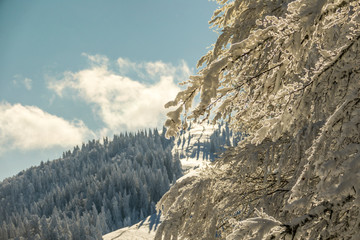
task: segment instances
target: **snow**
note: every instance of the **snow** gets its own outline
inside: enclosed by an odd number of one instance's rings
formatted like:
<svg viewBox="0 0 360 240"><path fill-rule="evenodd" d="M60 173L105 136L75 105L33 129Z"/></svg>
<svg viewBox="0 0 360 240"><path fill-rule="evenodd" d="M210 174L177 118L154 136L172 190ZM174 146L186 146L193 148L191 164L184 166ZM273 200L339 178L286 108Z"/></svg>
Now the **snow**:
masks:
<svg viewBox="0 0 360 240"><path fill-rule="evenodd" d="M197 152L196 145L202 145L205 143L210 141L211 134L215 131L216 126L209 124L202 124L204 125L196 124L192 124L186 131L182 131L175 139L175 145L172 151L173 154L180 154L180 160L194 158L193 156L196 155L196 150ZM197 159L203 159L204 157L200 151ZM193 160L188 160L191 161Z"/></svg>
<svg viewBox="0 0 360 240"><path fill-rule="evenodd" d="M199 168L200 169L204 168L204 167L208 166L209 162L204 160L198 160L195 158L184 158L180 160L182 165L182 168L185 174L184 176L186 176L191 172Z"/></svg>
<svg viewBox="0 0 360 240"><path fill-rule="evenodd" d="M277 0L273 1L247 0L219 1L223 5L211 22L221 33L211 51L198 62L205 65L191 81L187 82L188 88L182 91L174 101L181 105L188 105L181 116L190 122L202 119L226 119L231 125L233 130L247 132L248 138L237 147L224 154L224 158L216 162L217 168L207 168L177 183L166 193L157 206L162 208L165 219L156 234L156 239L215 239L351 239L360 239L360 192L357 184L360 180L360 74L359 70L360 34L360 2L355 0ZM180 126L170 123L170 136ZM199 93L200 101L193 101L194 97L184 98ZM264 215L256 213L255 208L264 208ZM168 119L176 123L180 119Z"/></svg>
<svg viewBox="0 0 360 240"><path fill-rule="evenodd" d="M119 229L113 232L107 234L103 236L103 240L150 240L154 239L156 230L158 226L161 222L162 221L161 217L161 213L157 213L159 214L154 214L148 217L142 221L132 226Z"/></svg>
<svg viewBox="0 0 360 240"><path fill-rule="evenodd" d="M221 13L213 18L212 23L222 32L212 50L199 61L207 65L187 82L188 88L180 92L172 104L183 110L183 114L168 114L168 135L174 135L181 129L180 122L181 116L189 121L207 120L212 117L226 119L231 125L233 130L246 132L248 137L241 144L227 152L209 168L196 162L202 157L192 155L192 149L186 147L188 143L180 138L177 150L180 154L185 168L189 169L189 174L177 181L156 205L162 211L164 218L155 235L156 240L171 239L360 239L360 192L357 184L360 180L360 70L360 2L355 0L278 0L272 1L248 0L218 1L222 5ZM202 139L204 130L193 130L195 137L184 138L196 146L196 138ZM194 96L200 94L200 102L193 102Z"/></svg>
<svg viewBox="0 0 360 240"><path fill-rule="evenodd" d="M190 178L195 177L200 173L203 168L209 167L209 161L204 160L202 155L199 159L195 158L189 157L195 151L194 144L203 143L210 140L210 136L214 131L215 127L212 125L203 126L197 125L195 127L191 128L183 134L187 137L186 140L186 145L180 144L181 148L175 145L172 152L177 153L181 152L184 157L180 159L184 173L185 175L175 181L178 183L186 180ZM139 240L154 239L156 231L158 224L162 222L162 217L160 212L159 214L155 214L148 217L144 220L136 224L129 227L122 228L107 234L103 236L103 240ZM184 136L182 135L178 137L180 139Z"/></svg>

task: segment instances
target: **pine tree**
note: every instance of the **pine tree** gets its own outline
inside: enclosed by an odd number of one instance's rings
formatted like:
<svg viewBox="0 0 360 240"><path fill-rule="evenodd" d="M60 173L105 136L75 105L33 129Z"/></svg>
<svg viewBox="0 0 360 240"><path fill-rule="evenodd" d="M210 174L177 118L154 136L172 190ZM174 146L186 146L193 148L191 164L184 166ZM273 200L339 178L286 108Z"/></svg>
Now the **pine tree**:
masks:
<svg viewBox="0 0 360 240"><path fill-rule="evenodd" d="M2 224L0 230L0 239L8 240L8 234L5 222L3 223Z"/></svg>

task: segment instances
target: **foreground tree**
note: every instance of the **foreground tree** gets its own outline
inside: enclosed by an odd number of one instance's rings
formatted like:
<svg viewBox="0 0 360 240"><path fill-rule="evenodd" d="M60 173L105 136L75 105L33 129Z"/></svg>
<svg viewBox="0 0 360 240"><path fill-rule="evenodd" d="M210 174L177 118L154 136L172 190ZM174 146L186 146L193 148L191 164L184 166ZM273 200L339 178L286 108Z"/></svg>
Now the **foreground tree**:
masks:
<svg viewBox="0 0 360 240"><path fill-rule="evenodd" d="M342 0L237 0L233 1L217 0L220 5L210 22L222 32L212 50L199 60L198 67L204 67L187 82L187 89L179 93L174 101L168 103L167 107L176 106L175 110L167 114L169 118L166 123L168 136L174 135L182 128L181 113L185 120L203 121L210 118L215 122L219 119L226 119L234 130L248 133L247 139L231 150L211 168L178 182L159 202L158 207L164 211L165 219L157 232L156 238L175 239L338 239L356 239L360 234L360 116L360 40L360 1ZM200 95L200 102L193 106L196 95Z"/></svg>

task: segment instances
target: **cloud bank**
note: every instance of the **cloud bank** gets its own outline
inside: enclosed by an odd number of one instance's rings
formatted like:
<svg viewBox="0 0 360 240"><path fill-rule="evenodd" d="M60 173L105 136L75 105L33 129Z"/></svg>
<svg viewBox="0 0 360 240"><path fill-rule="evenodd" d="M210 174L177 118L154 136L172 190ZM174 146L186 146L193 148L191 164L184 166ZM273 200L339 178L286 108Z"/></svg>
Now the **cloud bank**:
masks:
<svg viewBox="0 0 360 240"><path fill-rule="evenodd" d="M16 104L12 105L6 102L0 102L0 153L6 151L16 149L27 150L39 148L44 149L58 146L65 147L72 147L81 143L93 135L91 131L86 127L82 121L69 122L59 117L50 114L34 106L24 106L20 104Z"/></svg>
<svg viewBox="0 0 360 240"><path fill-rule="evenodd" d="M127 130L133 131L142 128L147 128L160 127L163 123L166 111L164 107L165 103L174 98L179 91L178 82L186 80L192 72L184 61L180 62L177 66L159 61L155 62L134 63L127 59L119 58L116 63L116 69L109 70L110 63L106 57L98 55L93 56L84 54L89 60L91 64L89 68L76 72L66 72L63 78L58 80L50 80L48 87L53 90L61 97L69 97L75 95L92 106L93 111L103 122L105 126L102 132L104 134Z"/></svg>

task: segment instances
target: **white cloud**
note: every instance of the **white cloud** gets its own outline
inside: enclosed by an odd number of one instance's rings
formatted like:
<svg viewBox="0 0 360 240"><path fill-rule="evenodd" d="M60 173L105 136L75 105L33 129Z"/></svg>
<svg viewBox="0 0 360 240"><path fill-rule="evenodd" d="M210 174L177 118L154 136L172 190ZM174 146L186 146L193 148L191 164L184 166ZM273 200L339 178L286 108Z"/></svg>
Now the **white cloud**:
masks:
<svg viewBox="0 0 360 240"><path fill-rule="evenodd" d="M13 81L12 81L15 86L19 86L19 84L24 85L27 90L31 90L32 88L32 79L28 78L24 78L21 74L16 74L12 77L14 78Z"/></svg>
<svg viewBox="0 0 360 240"><path fill-rule="evenodd" d="M119 69L120 74L125 75L131 72L136 72L137 74L141 74L141 71L137 71L138 67L139 64L136 63L129 60L130 59L118 58L117 62Z"/></svg>
<svg viewBox="0 0 360 240"><path fill-rule="evenodd" d="M32 80L29 78L25 78L24 80L24 84L27 90L31 90L32 88Z"/></svg>
<svg viewBox="0 0 360 240"><path fill-rule="evenodd" d="M117 73L108 69L108 60L102 56L88 56L92 63L91 68L76 72L68 72L64 74L64 78L60 80L53 80L49 82L49 88L54 90L60 96L69 96L75 93L82 99L92 105L94 111L102 120L106 124L101 133L110 133L125 130L135 130L141 128L160 127L163 123L166 111L164 107L164 104L175 97L179 89L176 82L187 80L187 77L192 73L184 61L177 66L159 61L153 62L135 63L123 58L118 58L117 63L119 68ZM127 77L129 74L133 78ZM134 76L138 79L133 80Z"/></svg>
<svg viewBox="0 0 360 240"><path fill-rule="evenodd" d="M101 55L95 54L97 55L90 55L86 53L82 53L82 57L83 56L87 57L90 62L91 65L94 66L100 65L104 65L104 66L108 64L109 61L107 57Z"/></svg>
<svg viewBox="0 0 360 240"><path fill-rule="evenodd" d="M59 117L50 114L34 106L24 106L20 104L16 104L12 105L5 102L0 102L0 153L5 151L17 149L24 150L49 148L57 146L66 147L71 147L75 145L80 144L92 136L92 132L86 127L82 121L73 122L69 122Z"/></svg>
<svg viewBox="0 0 360 240"><path fill-rule="evenodd" d="M175 81L182 81L186 80L192 74L192 70L188 66L184 60L181 61L179 65L175 66L171 64L160 61L150 62L144 62L138 63L130 61L132 60L122 58L118 58L117 62L119 69L120 75L133 75L140 79L137 80L157 81L163 76L169 76L173 77Z"/></svg>

